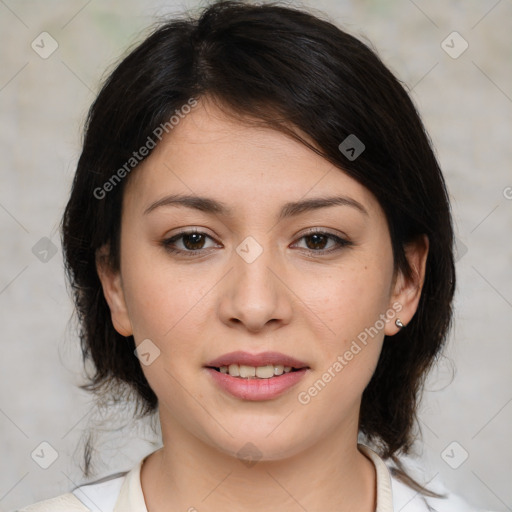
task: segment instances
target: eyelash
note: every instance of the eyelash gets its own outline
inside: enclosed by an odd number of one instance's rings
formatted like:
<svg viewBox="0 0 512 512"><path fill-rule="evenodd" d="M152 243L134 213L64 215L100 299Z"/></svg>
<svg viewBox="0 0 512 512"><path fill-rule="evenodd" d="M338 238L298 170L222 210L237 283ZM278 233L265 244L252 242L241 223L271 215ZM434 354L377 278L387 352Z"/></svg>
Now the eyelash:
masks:
<svg viewBox="0 0 512 512"><path fill-rule="evenodd" d="M339 246L327 250L323 249L319 250L309 249L301 249L313 255L324 255L341 250L341 249L355 245L350 241L345 239L331 233L323 231L316 229L318 230L312 230L302 235L299 240L315 235L320 235L336 242ZM166 251L172 254L180 254L189 257L199 255L200 253L204 253L205 249L187 250L176 249L173 244L177 241L188 235L196 234L203 235L212 240L214 239L205 233L198 230L189 230L177 234L170 238L163 240L161 243Z"/></svg>

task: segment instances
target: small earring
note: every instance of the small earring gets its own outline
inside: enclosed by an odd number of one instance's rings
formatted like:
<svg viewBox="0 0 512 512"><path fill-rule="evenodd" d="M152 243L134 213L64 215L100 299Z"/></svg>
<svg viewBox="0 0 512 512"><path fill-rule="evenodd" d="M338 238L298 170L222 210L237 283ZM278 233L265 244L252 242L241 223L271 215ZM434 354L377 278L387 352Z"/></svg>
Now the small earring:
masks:
<svg viewBox="0 0 512 512"><path fill-rule="evenodd" d="M395 322L395 325L400 329L401 329L405 326L404 325L402 322L398 317Z"/></svg>

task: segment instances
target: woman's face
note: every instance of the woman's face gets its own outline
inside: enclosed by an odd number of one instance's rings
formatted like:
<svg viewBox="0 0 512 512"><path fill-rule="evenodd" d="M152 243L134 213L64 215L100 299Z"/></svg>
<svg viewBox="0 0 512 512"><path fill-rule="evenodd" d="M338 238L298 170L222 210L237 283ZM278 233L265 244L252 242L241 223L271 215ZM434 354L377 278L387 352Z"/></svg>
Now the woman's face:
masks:
<svg viewBox="0 0 512 512"><path fill-rule="evenodd" d="M274 130L247 126L226 116L211 104L200 103L170 133L132 175L124 193L122 216L120 273L100 273L116 330L125 335L134 335L145 376L158 398L163 434L190 436L226 454L271 459L288 457L319 443L356 436L361 395L376 366L384 336L396 333L396 317L407 323L414 313L418 295L400 274L395 275L390 237L384 213L373 195L363 186L300 143ZM413 266L421 267L421 253L409 252ZM237 377L237 361L245 364L241 375L261 375L257 378ZM268 351L275 356L250 359ZM227 360L224 355L243 351L247 359L238 353ZM288 373L286 365L302 369Z"/></svg>

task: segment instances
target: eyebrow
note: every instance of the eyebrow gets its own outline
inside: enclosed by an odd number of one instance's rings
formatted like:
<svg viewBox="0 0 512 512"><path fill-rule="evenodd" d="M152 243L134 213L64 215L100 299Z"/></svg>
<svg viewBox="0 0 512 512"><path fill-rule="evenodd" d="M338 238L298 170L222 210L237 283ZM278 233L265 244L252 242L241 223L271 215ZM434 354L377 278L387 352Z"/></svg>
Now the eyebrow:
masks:
<svg viewBox="0 0 512 512"><path fill-rule="evenodd" d="M158 200L144 210L144 215L148 214L158 208L166 206L182 206L201 211L207 213L220 215L229 217L233 215L232 209L224 203L211 198L192 195L173 194ZM344 196L332 196L328 197L320 197L285 203L281 209L278 220L282 220L291 217L307 212L333 206L348 206L353 208L368 216L368 212L361 203L351 198Z"/></svg>

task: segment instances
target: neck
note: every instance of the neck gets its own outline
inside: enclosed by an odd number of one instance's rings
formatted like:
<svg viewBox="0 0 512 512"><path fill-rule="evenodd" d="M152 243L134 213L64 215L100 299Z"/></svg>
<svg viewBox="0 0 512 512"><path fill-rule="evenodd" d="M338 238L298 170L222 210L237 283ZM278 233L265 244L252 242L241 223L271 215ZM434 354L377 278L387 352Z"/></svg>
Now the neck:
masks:
<svg viewBox="0 0 512 512"><path fill-rule="evenodd" d="M357 428L349 436L343 428L295 455L277 460L264 460L256 455L253 460L241 460L218 450L182 429L178 423L163 423L169 426L163 433L163 447L146 458L141 471L141 482L148 512L172 511L211 512L222 510L243 510L247 512L261 512L279 508L280 512L295 512L299 510L318 510L375 512L376 482L374 465L357 448Z"/></svg>

